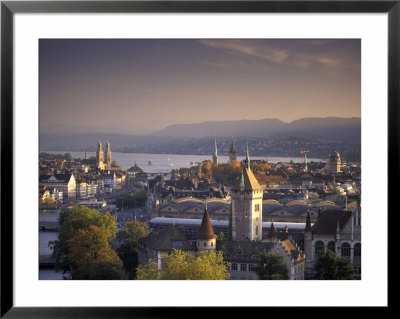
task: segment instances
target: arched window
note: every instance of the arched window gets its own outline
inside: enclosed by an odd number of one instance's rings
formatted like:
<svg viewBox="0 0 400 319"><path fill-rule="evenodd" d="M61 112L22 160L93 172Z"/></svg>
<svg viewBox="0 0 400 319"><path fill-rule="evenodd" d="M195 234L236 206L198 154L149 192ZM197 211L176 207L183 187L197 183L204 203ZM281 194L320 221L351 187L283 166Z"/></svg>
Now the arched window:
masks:
<svg viewBox="0 0 400 319"><path fill-rule="evenodd" d="M205 241L204 243L204 247L206 247L207 243Z"/></svg>
<svg viewBox="0 0 400 319"><path fill-rule="evenodd" d="M332 241L328 243L328 247L327 248L333 252L335 252L335 242Z"/></svg>
<svg viewBox="0 0 400 319"><path fill-rule="evenodd" d="M347 243L343 243L342 246L342 254L340 254L344 257L350 257L350 245Z"/></svg>
<svg viewBox="0 0 400 319"><path fill-rule="evenodd" d="M354 245L354 257L361 257L361 245L362 244L358 243Z"/></svg>
<svg viewBox="0 0 400 319"><path fill-rule="evenodd" d="M321 250L323 253L324 249L324 243L321 241L317 241L319 242L316 242L315 247L315 251L317 255Z"/></svg>

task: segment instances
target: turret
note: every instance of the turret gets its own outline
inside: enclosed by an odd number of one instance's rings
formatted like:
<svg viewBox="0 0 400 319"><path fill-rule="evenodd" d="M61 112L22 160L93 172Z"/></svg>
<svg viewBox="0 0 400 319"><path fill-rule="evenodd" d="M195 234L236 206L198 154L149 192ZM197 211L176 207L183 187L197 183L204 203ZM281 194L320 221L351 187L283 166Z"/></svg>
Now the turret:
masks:
<svg viewBox="0 0 400 319"><path fill-rule="evenodd" d="M209 250L215 250L216 246L216 236L213 230L208 212L207 207L206 208L203 217L199 232L198 233L196 243L197 249L198 251Z"/></svg>

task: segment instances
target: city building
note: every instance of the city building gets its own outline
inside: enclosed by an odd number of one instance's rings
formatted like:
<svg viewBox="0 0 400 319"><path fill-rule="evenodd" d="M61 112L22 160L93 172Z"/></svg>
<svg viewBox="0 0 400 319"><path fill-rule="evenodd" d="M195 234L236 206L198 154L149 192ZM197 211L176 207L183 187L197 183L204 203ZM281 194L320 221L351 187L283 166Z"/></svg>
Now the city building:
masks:
<svg viewBox="0 0 400 319"><path fill-rule="evenodd" d="M315 275L314 268L314 264L318 257L318 252L322 251L326 252L328 249L336 253L337 256L348 258L357 271L355 276L356 280L361 278L361 208L358 207L351 211L322 211L315 224L311 226L310 218L308 214L304 235L304 250L306 257L306 278L312 279Z"/></svg>
<svg viewBox="0 0 400 319"><path fill-rule="evenodd" d="M55 189L63 193L63 198L69 200L76 199L76 182L74 174L70 173L65 174L43 175L39 175L39 187L44 186L49 189Z"/></svg>

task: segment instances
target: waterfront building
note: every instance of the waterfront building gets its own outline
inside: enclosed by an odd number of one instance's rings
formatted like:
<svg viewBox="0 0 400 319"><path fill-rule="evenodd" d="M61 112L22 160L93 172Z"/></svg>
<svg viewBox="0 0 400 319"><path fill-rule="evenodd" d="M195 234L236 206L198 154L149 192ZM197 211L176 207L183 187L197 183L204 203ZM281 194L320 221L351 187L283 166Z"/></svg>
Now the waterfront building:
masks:
<svg viewBox="0 0 400 319"><path fill-rule="evenodd" d="M44 186L49 189L55 189L63 193L63 197L68 200L76 198L76 182L74 174L70 173L65 174L43 175L39 175L39 187Z"/></svg>

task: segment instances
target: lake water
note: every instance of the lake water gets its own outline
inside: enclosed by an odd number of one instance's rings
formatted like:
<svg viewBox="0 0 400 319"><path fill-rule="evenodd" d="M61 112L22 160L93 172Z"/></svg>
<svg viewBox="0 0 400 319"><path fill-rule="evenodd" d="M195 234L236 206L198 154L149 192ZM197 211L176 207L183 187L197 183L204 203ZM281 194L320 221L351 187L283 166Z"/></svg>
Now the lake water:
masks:
<svg viewBox="0 0 400 319"><path fill-rule="evenodd" d="M195 165L199 162L212 159L211 155L188 155L166 154L156 154L134 153L130 153L112 152L112 160L117 162L125 171L136 164L147 173L164 173L169 172L173 169L188 168ZM290 162L291 160L296 163L300 163L304 160L300 157L250 157L251 160L267 159L271 163L286 162ZM45 152L59 154L70 153L73 158L84 158L84 152L54 151L45 151ZM229 159L229 156L219 156L219 163L227 163ZM96 152L87 152L87 157L96 156ZM307 161L321 161L323 160L310 158ZM240 161L244 159L244 156L239 156L236 158ZM151 165L148 164L150 160Z"/></svg>

